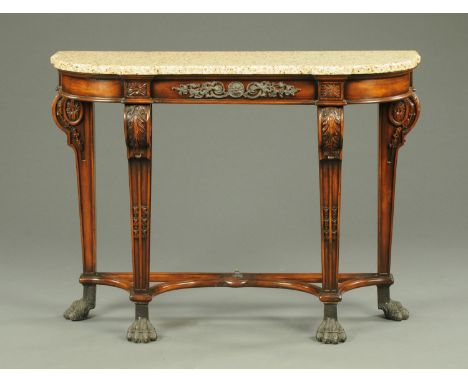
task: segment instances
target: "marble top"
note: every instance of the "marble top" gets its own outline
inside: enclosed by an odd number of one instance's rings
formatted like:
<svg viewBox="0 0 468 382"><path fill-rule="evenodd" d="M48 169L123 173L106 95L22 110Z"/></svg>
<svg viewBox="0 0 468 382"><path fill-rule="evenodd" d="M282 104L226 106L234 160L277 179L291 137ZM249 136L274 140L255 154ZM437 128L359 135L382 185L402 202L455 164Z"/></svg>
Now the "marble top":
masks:
<svg viewBox="0 0 468 382"><path fill-rule="evenodd" d="M268 51L182 52L156 51L149 52L125 51L60 51L51 56L51 62L56 69L72 72L95 74L137 75L184 75L209 74L220 75L224 74L243 75L253 74L312 75L339 75L383 73L400 71L415 68L420 61L420 55L415 51Z"/></svg>

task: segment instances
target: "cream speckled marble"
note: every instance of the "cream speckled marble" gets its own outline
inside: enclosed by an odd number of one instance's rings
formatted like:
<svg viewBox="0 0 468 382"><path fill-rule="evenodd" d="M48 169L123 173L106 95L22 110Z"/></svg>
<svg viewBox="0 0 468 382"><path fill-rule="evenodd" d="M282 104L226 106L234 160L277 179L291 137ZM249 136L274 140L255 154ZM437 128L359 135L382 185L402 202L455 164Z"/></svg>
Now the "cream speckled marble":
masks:
<svg viewBox="0 0 468 382"><path fill-rule="evenodd" d="M417 66L420 61L420 55L415 51L275 51L235 52L231 51L223 52L164 52L160 51L150 52L98 51L60 51L51 56L51 62L56 69L73 72L97 74L136 75L159 75L222 74L245 75L249 74L336 75L385 73L411 69Z"/></svg>

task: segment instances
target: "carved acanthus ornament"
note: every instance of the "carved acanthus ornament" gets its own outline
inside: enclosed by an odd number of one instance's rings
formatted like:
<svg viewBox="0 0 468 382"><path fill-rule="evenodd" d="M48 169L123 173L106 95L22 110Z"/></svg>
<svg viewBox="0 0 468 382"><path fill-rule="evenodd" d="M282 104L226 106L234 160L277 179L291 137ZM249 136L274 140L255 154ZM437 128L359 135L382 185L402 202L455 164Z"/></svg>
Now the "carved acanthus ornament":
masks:
<svg viewBox="0 0 468 382"><path fill-rule="evenodd" d="M420 105L418 97L413 93L412 95L404 99L391 103L388 109L388 119L394 128L390 141L388 144L388 157L387 161L390 165L394 162L397 150L405 143L406 136L414 126L418 118L420 109Z"/></svg>
<svg viewBox="0 0 468 382"><path fill-rule="evenodd" d="M52 106L52 111L55 123L59 128L67 134L68 140L68 144L73 147L81 159L84 159L84 151L85 147L84 138L84 130L82 125L84 113L84 108L81 101L65 97L58 93L54 99Z"/></svg>
<svg viewBox="0 0 468 382"><path fill-rule="evenodd" d="M341 159L342 141L342 133L343 113L342 108L332 107L323 107L320 111L320 140L321 159Z"/></svg>
<svg viewBox="0 0 468 382"><path fill-rule="evenodd" d="M293 96L301 90L294 86L283 82L274 82L268 81L254 82L248 83L245 87L242 82L235 81L228 84L227 89L221 81L212 81L211 82L195 83L181 84L177 87L171 88L179 93L179 95L187 95L191 98L201 99L202 98L213 98L217 99L226 98L245 98L249 99L264 98L282 98L286 96Z"/></svg>
<svg viewBox="0 0 468 382"><path fill-rule="evenodd" d="M125 124L126 140L128 152L128 158L136 158L138 159L143 157L149 159L151 156L151 129L149 120L150 116L150 105L126 105L125 110Z"/></svg>

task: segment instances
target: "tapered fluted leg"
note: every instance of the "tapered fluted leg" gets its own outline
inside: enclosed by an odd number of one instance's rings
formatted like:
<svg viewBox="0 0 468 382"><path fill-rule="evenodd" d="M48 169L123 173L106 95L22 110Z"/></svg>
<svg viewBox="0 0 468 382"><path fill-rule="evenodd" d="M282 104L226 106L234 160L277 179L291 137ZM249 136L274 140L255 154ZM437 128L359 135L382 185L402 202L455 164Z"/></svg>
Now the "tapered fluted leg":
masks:
<svg viewBox="0 0 468 382"><path fill-rule="evenodd" d="M78 193L82 249L83 273L87 275L96 273L96 231L95 208L95 182L94 159L94 108L92 102L83 102L67 98L58 93L53 102L52 109L54 120L59 128L67 134L68 145L72 147L75 153L78 189ZM71 320L82 320L87 318L90 309L95 307L96 285L84 285L82 298L73 302L71 306L64 312L64 317Z"/></svg>
<svg viewBox="0 0 468 382"><path fill-rule="evenodd" d="M342 300L338 287L339 242L340 234L340 204L341 182L341 154L344 128L343 119L343 107L319 107L318 112L319 164L321 212L322 285L322 291L319 298L324 304L324 318L317 332L316 338L319 342L336 344L345 341L346 335L337 318L337 303Z"/></svg>
<svg viewBox="0 0 468 382"><path fill-rule="evenodd" d="M391 249L395 193L396 169L399 148L404 144L406 136L414 126L418 118L420 107L418 97L414 94L405 99L390 103L383 103L379 105L379 176L378 199L378 272L390 276L391 260ZM390 286L378 286L378 308L384 311L385 318L398 321L408 319L409 311L403 307L401 303L390 298Z"/></svg>
<svg viewBox="0 0 468 382"><path fill-rule="evenodd" d="M152 138L151 105L125 105L124 125L128 155L130 194L130 215L132 239L133 277L133 287L130 298L135 304L135 320L128 330L127 335L128 340L137 343L144 343L156 340L156 332L149 320L148 311L148 303L153 299L149 289L150 257L151 198L151 142Z"/></svg>

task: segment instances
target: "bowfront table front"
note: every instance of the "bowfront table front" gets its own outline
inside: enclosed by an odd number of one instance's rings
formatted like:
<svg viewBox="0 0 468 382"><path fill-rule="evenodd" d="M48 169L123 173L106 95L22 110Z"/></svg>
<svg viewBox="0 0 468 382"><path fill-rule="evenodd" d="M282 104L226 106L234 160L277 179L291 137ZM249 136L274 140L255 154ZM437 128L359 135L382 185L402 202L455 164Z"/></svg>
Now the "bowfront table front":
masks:
<svg viewBox="0 0 468 382"><path fill-rule="evenodd" d="M293 289L315 295L324 303L324 317L315 337L321 342L334 344L345 341L346 335L337 317L337 305L345 291L367 286L377 285L378 308L383 310L385 318L400 321L408 318L408 311L397 301L391 299L389 289L393 282L390 266L396 168L398 151L418 119L420 108L419 100L414 92L412 74L420 59L416 51L270 52L88 52L62 51L52 56L50 60L59 73L59 83L52 107L54 121L67 136L69 145L75 151L78 185L83 267L80 282L84 287L83 297L72 303L63 316L71 320L84 320L95 306L96 285L108 285L126 290L135 304L135 319L127 331L128 340L142 344L156 339L156 332L148 317L148 305L154 296L177 289L203 287L260 287ZM152 117L152 103L205 104L238 104L317 105L321 219L321 273L226 273L150 272ZM378 265L376 273L339 273L340 205L342 151L344 139L344 106L358 103L379 103L378 174ZM130 224L133 272L97 272L96 262L95 180L94 167L94 102L118 102L124 105L123 121L129 169L130 197Z"/></svg>

